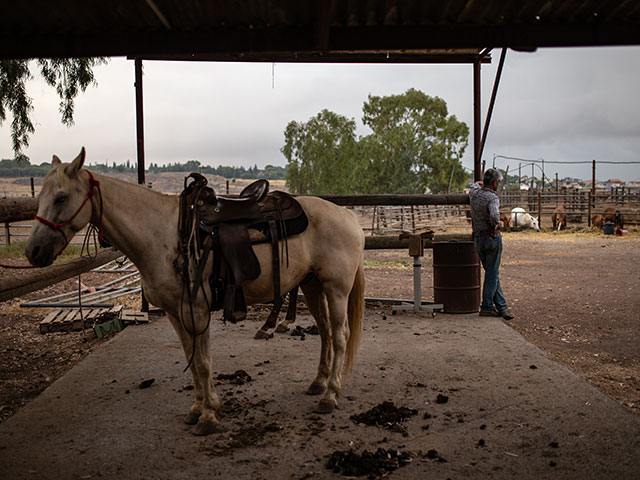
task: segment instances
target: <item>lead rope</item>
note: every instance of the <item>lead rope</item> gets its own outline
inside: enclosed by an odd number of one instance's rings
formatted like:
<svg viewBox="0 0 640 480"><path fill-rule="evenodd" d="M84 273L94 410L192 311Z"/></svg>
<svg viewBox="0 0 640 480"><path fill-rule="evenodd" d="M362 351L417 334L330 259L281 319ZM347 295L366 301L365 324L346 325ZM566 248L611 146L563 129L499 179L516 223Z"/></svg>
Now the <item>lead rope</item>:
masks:
<svg viewBox="0 0 640 480"><path fill-rule="evenodd" d="M98 241L96 233L100 234L100 230L90 223L85 233L81 250L80 257L82 258L86 251L86 256L89 258L96 258L98 253ZM80 318L82 326L82 334L84 340L86 338L84 315L82 303L82 281L81 279L82 275L81 272L78 276L78 301ZM90 252L91 240L93 240L93 256ZM101 203L101 214L102 212L102 201ZM97 316L96 321L97 323Z"/></svg>

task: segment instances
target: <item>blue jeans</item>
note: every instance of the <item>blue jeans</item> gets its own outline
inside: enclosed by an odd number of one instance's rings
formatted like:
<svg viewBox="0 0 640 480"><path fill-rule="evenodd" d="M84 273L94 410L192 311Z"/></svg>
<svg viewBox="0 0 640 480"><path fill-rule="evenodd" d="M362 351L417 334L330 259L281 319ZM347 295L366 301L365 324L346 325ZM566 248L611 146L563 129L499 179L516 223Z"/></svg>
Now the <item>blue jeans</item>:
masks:
<svg viewBox="0 0 640 480"><path fill-rule="evenodd" d="M501 259L502 245L502 237L500 233L496 239L487 234L474 234L474 240L475 248L479 256L485 272L483 287L481 310L491 310L495 308L498 312L502 312L507 308L507 304L500 286L499 275L499 268Z"/></svg>

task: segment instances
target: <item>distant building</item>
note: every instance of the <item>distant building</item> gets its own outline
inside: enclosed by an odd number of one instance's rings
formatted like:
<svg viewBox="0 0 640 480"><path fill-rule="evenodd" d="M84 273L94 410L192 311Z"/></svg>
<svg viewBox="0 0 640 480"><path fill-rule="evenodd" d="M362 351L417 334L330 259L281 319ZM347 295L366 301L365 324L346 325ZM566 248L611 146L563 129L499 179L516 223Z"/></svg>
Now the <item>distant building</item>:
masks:
<svg viewBox="0 0 640 480"><path fill-rule="evenodd" d="M615 188L619 188L625 186L625 182L620 180L621 179L610 179L605 182L603 182L603 188L608 188L606 189Z"/></svg>

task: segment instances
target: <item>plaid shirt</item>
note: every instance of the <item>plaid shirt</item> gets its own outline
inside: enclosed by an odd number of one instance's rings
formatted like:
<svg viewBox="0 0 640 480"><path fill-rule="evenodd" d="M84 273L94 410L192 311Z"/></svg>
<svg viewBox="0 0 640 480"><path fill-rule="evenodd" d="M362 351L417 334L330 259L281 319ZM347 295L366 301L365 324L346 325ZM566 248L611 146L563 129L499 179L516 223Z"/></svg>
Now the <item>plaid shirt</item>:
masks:
<svg viewBox="0 0 640 480"><path fill-rule="evenodd" d="M493 232L500 221L499 206L499 198L496 192L486 187L481 187L475 182L471 187L469 195L470 199L472 226L473 233L489 233Z"/></svg>

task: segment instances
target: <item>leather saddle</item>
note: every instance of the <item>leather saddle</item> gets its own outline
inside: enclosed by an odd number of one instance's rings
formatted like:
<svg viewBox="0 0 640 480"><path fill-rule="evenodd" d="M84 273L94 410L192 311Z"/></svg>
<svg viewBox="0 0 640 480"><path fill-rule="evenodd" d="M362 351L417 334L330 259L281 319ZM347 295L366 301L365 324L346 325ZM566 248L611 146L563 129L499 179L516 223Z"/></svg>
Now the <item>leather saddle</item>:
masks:
<svg viewBox="0 0 640 480"><path fill-rule="evenodd" d="M308 220L301 206L291 195L279 191L269 192L268 180L257 180L242 190L238 197L216 195L215 191L208 186L205 176L192 172L185 180L185 188L181 195L179 228L183 269L183 276L190 286L190 299L194 300L201 285L204 267L210 253L214 254L213 271L209 280L214 297L211 301L210 310L224 309L224 319L234 323L246 317L246 302L244 297L243 282L258 278L261 272L260 265L251 244L269 242L272 246L272 256L274 295L274 308L280 309L282 298L280 290L280 265L283 258L288 261L288 237L301 233L307 228Z"/></svg>

